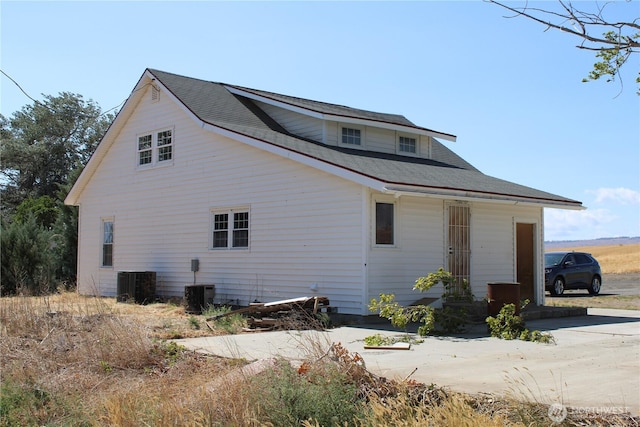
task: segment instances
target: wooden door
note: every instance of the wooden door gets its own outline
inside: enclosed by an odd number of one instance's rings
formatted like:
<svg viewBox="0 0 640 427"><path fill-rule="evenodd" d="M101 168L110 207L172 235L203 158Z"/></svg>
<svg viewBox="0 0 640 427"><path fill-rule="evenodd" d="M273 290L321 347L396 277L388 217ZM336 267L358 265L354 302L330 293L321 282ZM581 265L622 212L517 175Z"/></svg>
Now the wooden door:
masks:
<svg viewBox="0 0 640 427"><path fill-rule="evenodd" d="M516 246L517 280L520 284L520 295L521 299L529 299L533 304L535 301L535 293L534 289L535 277L535 258L534 254L535 246L535 241L534 237L535 229L535 224L523 223L516 223Z"/></svg>

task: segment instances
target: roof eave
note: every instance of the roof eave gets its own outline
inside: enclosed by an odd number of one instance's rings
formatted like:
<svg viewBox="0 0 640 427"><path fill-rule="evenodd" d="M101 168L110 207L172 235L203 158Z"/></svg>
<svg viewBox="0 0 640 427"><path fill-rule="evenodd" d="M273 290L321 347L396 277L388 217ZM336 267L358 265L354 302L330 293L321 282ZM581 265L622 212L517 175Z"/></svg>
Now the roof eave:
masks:
<svg viewBox="0 0 640 427"><path fill-rule="evenodd" d="M541 198L521 196L491 192L481 192L468 190L439 187L411 186L392 184L385 184L383 192L393 194L397 197L403 196L416 196L438 198L455 198L456 200L499 203L504 204L527 206L532 206L570 210L584 210L586 209L581 202L572 200L564 199Z"/></svg>
<svg viewBox="0 0 640 427"><path fill-rule="evenodd" d="M92 155L78 178L65 198L64 205L78 205L80 196L82 192L88 183L117 137L126 122L135 109L135 106L143 95L142 89L155 80L153 74L147 69L143 74L129 96L101 139L96 149Z"/></svg>

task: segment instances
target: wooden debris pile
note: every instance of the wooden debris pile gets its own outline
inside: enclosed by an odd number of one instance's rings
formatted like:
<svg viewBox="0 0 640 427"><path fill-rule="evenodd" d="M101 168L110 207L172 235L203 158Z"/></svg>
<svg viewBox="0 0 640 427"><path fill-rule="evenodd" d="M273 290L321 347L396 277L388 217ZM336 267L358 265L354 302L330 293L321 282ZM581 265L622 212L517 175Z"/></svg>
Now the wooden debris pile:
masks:
<svg viewBox="0 0 640 427"><path fill-rule="evenodd" d="M340 342L332 344L326 353L315 361L304 361L298 369L298 373L302 375L326 362L334 363L349 379L357 388L359 398L366 400L375 399L383 404L388 399L397 397L401 395L406 399L414 404L427 404L431 406L439 406L449 393L445 389L432 385L426 385L409 378L416 372L415 368L405 379L390 379L374 374L367 369L365 362L360 354L349 352Z"/></svg>
<svg viewBox="0 0 640 427"><path fill-rule="evenodd" d="M324 329L324 324L319 319L317 315L322 312L327 312L330 310L328 297L317 296L315 297L303 297L276 301L268 303L253 303L245 307L207 318L207 321L217 320L221 318L235 314L243 314L247 316L247 321L248 327L245 331L255 332L256 331L267 331L281 329L293 330L312 329Z"/></svg>

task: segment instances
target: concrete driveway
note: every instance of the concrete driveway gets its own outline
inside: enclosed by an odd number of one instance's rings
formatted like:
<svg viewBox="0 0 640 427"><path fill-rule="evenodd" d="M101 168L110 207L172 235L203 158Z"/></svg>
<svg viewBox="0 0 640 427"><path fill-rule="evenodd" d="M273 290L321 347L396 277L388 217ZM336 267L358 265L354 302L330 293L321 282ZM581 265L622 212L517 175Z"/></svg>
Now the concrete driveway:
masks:
<svg viewBox="0 0 640 427"><path fill-rule="evenodd" d="M557 344L541 344L519 341L508 341L487 337L486 325L477 325L468 333L454 337L427 337L423 343L412 345L410 350L364 350L364 337L378 333L385 335L398 335L397 331L385 329L384 325L341 327L322 332L314 331L278 331L176 340L180 344L190 349L225 357L244 358L250 361L280 356L297 362L326 352L332 343L339 342L351 352L359 353L372 373L390 378L403 379L409 376L416 381L448 387L453 390L474 393L482 392L508 395L519 399L548 404L560 404L578 411L640 414L640 311L597 309L589 309L587 316L532 320L527 322L527 328L551 332Z"/></svg>

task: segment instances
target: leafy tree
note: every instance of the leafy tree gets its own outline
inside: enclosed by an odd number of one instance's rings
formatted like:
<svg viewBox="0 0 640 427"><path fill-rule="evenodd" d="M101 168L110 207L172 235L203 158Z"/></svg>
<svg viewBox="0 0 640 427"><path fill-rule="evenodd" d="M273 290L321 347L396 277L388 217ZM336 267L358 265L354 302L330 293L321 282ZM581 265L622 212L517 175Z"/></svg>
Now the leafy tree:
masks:
<svg viewBox="0 0 640 427"><path fill-rule="evenodd" d="M622 82L620 75L622 67L628 62L632 55L640 52L640 18L629 15L622 21L611 18L605 17L605 10L612 2L598 3L594 1L591 11L582 1L580 10L569 1L558 0L558 7L551 10L532 7L526 2L522 8L494 0L486 0L500 6L512 12L517 16L522 16L544 25L548 28L553 28L578 37L581 41L577 48L596 52L595 56L599 59L594 65L593 69L583 81L597 80L601 78L606 78L607 82L613 81L617 78ZM614 2L619 5L627 5L634 13L638 13L637 3L628 0L624 2ZM635 82L640 84L640 70Z"/></svg>
<svg viewBox="0 0 640 427"><path fill-rule="evenodd" d="M21 223L25 222L30 216L34 216L39 225L48 229L52 226L55 222L59 214L59 208L56 202L52 197L47 195L37 198L26 198L16 209L14 220Z"/></svg>
<svg viewBox="0 0 640 427"><path fill-rule="evenodd" d="M25 106L8 120L0 114L0 190L2 229L2 294L15 292L27 289L32 292L51 290L53 281L63 281L69 285L75 283L77 255L77 208L63 205L63 201L115 115L102 114L99 106L92 101L84 101L82 96L65 92L56 97L44 95L44 100Z"/></svg>
<svg viewBox="0 0 640 427"><path fill-rule="evenodd" d="M10 120L0 116L0 134L2 138L0 148L0 173L4 176L1 192L3 213L11 213L26 198L37 198L44 196L55 198L60 187L68 182L70 173L87 162L112 119L112 115L102 115L99 106L92 101L84 101L81 95L64 92L57 97L44 95L44 100L23 107L21 111L14 113Z"/></svg>
<svg viewBox="0 0 640 427"><path fill-rule="evenodd" d="M68 287L76 284L77 261L78 235L78 208L75 206L68 206L61 202L66 196L82 171L82 168L78 168L71 173L69 182L62 186L58 193L59 200L58 205L58 218L53 226L52 247L55 263L56 278Z"/></svg>

